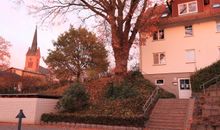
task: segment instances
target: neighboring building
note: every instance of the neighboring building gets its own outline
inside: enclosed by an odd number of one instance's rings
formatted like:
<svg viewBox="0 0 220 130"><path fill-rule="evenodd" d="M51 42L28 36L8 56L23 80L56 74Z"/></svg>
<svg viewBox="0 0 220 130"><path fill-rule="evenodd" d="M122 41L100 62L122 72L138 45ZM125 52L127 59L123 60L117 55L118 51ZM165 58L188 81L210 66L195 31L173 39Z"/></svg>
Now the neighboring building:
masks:
<svg viewBox="0 0 220 130"><path fill-rule="evenodd" d="M191 97L190 75L199 69L203 68L213 63L220 59L220 0L171 0L167 6L159 6L155 8L163 9L161 12L159 25L158 30L151 35L147 34L146 31L141 31L140 34L141 42L146 45L140 46L140 69L146 78L150 80L157 85L164 89L173 93L180 98L187 98Z"/></svg>
<svg viewBox="0 0 220 130"><path fill-rule="evenodd" d="M46 78L46 74L37 72L28 71L16 68L12 67L7 70L5 71L9 72L14 73L22 77L33 77L42 79Z"/></svg>

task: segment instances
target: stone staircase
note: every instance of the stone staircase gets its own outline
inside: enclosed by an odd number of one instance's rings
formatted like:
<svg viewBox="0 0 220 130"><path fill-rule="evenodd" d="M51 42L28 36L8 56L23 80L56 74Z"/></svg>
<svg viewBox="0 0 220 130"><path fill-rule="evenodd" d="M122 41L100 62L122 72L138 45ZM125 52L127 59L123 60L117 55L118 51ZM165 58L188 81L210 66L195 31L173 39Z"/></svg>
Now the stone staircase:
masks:
<svg viewBox="0 0 220 130"><path fill-rule="evenodd" d="M214 85L210 86L207 90L206 88L205 99L204 97L205 102L202 107L202 117L206 117L205 118L212 116L220 116L220 88L218 83L217 85L219 86Z"/></svg>
<svg viewBox="0 0 220 130"><path fill-rule="evenodd" d="M202 93L197 94L197 98L195 106L193 123L191 129L192 130L220 130L220 83L215 84L208 87L210 88L205 89L205 93L206 94Z"/></svg>
<svg viewBox="0 0 220 130"><path fill-rule="evenodd" d="M146 125L146 130L188 130L190 127L190 125L192 118L194 104L194 100L192 99L159 99L151 113L149 120Z"/></svg>

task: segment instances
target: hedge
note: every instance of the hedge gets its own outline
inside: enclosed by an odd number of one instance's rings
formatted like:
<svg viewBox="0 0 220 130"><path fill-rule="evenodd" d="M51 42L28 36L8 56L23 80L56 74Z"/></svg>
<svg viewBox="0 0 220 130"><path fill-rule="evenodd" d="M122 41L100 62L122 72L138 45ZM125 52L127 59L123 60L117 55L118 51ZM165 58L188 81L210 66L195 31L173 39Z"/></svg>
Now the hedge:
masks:
<svg viewBox="0 0 220 130"><path fill-rule="evenodd" d="M201 85L207 81L217 76L218 75L220 75L220 61L218 61L214 63L209 66L206 67L197 71L192 75L191 76L191 81L192 89L194 92L198 92L202 90L202 88L200 88ZM212 82L212 83L206 85L208 86L216 82Z"/></svg>
<svg viewBox="0 0 220 130"><path fill-rule="evenodd" d="M141 127L144 127L146 119L146 117L142 116L142 115L134 117L122 117L106 116L88 115L78 115L70 113L68 114L61 113L57 114L49 113L51 114L43 114L41 117L41 121L46 122L61 122L76 123L93 124L106 125L123 126Z"/></svg>

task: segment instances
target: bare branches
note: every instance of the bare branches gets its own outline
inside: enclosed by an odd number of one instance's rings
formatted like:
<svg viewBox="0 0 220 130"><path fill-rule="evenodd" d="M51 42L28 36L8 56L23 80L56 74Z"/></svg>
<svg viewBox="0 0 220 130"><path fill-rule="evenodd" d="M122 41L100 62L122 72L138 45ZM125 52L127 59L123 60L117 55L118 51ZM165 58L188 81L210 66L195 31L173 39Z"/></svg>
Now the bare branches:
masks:
<svg viewBox="0 0 220 130"><path fill-rule="evenodd" d="M122 68L124 69L116 69L122 71L127 70L125 66L127 65L126 63L129 52L130 49L133 44L138 32L146 25L151 22L151 16L153 16L153 12L154 8L151 8L152 3L151 0L48 0L45 2L38 2L35 7L32 4L32 9L34 9L36 13L40 13L43 17L42 21L49 20L47 19L53 20L58 17L62 17L69 13L72 15L75 15L75 12L84 12L83 18L83 22L88 19L95 16L96 17L98 16L102 18L107 22L110 29L111 35L111 45L112 45L116 61L116 67ZM121 60L126 60L126 61L119 61Z"/></svg>
<svg viewBox="0 0 220 130"><path fill-rule="evenodd" d="M9 51L10 45L11 47L10 43L0 36L0 70L3 70L9 67L10 54Z"/></svg>

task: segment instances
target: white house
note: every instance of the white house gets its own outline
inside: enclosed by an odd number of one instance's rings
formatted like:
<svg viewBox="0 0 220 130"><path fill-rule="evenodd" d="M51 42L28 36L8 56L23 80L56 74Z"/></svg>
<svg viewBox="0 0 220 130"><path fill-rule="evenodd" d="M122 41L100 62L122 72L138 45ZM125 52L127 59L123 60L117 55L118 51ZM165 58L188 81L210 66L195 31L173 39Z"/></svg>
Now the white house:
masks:
<svg viewBox="0 0 220 130"><path fill-rule="evenodd" d="M141 41L146 45L140 45L140 69L146 78L150 80L157 85L164 89L173 93L180 98L187 98L191 97L190 75L197 70L205 67L220 59L220 0L171 0L166 8L164 8L163 12L160 17L158 31L154 32L153 35L149 35L144 31L140 32ZM163 6L159 6L156 8L160 8Z"/></svg>

